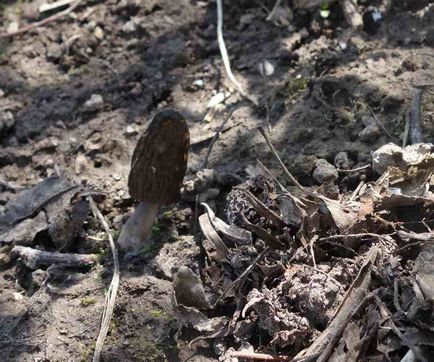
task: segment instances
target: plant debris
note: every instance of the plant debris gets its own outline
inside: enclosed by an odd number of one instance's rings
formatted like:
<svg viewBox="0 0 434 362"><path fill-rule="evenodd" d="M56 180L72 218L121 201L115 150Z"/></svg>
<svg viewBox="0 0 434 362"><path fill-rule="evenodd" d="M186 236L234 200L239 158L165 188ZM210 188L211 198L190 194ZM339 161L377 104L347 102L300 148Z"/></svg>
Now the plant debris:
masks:
<svg viewBox="0 0 434 362"><path fill-rule="evenodd" d="M233 188L227 197L226 222L216 216L208 204L203 204L205 211L199 218L204 237L203 244L207 252L206 267L200 270L201 278L189 269L180 269L179 275L191 276L181 285L179 277L174 279L179 321L203 333L200 338L226 339L221 355L232 352L242 352L246 343L277 358L283 356L321 361L334 360L366 360L370 358L393 358L400 355L400 346L409 348L423 360L432 346L419 341L411 343L406 335L430 334L434 325L421 315L433 314L434 286L433 282L434 236L429 226L434 205L433 188L434 156L432 144L419 144L403 148L389 144L373 153L373 169L382 173L365 182L355 190L328 192L326 188L295 190L296 195L286 191L269 176L258 175ZM233 328L242 322L250 328ZM216 300L210 305L207 300Z"/></svg>

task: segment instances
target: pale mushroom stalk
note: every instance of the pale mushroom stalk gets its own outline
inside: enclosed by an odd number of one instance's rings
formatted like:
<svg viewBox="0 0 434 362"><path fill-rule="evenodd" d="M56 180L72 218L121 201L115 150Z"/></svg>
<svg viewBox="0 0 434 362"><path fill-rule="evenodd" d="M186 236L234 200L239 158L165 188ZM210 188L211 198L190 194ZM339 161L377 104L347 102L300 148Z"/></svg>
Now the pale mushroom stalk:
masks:
<svg viewBox="0 0 434 362"><path fill-rule="evenodd" d="M160 206L177 201L184 176L186 171L189 142L189 132L185 118L177 110L170 109L159 112L155 115L148 128L139 140L133 154L128 182L130 196L141 201L133 213L123 227L117 242L121 249L130 253L136 254L146 247L152 233L152 227Z"/></svg>
<svg viewBox="0 0 434 362"><path fill-rule="evenodd" d="M117 242L123 250L131 249L138 251L150 237L154 221L158 213L160 206L159 204L141 202L136 208L125 224L123 226Z"/></svg>

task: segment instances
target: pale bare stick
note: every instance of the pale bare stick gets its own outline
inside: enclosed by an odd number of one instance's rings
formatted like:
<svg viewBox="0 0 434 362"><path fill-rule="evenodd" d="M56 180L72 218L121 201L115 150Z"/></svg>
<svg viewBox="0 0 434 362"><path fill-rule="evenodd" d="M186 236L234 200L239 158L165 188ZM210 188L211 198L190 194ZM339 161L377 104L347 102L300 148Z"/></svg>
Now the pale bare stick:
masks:
<svg viewBox="0 0 434 362"><path fill-rule="evenodd" d="M305 188L299 183L286 167L280 157L277 153L273 145L266 134L264 128L261 126L259 126L258 129L261 134L264 138L267 144L276 158L286 174L292 183L301 190L301 191L306 192Z"/></svg>
<svg viewBox="0 0 434 362"><path fill-rule="evenodd" d="M281 0L276 0L275 4L274 4L273 8L267 17L266 20L269 21L272 19L281 3Z"/></svg>
<svg viewBox="0 0 434 362"><path fill-rule="evenodd" d="M89 197L89 203L94 214L101 224L108 238L113 257L114 267L112 280L106 293L105 308L102 316L102 320L99 333L96 344L92 362L99 362L104 342L107 335L115 304L120 279L118 255L110 229L107 221L100 211L91 197Z"/></svg>
<svg viewBox="0 0 434 362"><path fill-rule="evenodd" d="M41 13L49 11L52 11L65 6L69 5L75 1L76 0L61 0L51 3L46 3L42 4L39 8L39 12Z"/></svg>
<svg viewBox="0 0 434 362"><path fill-rule="evenodd" d="M236 357L244 359L262 361L283 362L287 361L290 362L307 362L316 358L320 353L315 354L310 356L298 358L291 358L287 356L275 356L263 353L252 352L242 351L235 351L229 354L232 357Z"/></svg>
<svg viewBox="0 0 434 362"><path fill-rule="evenodd" d="M228 55L223 36L223 11L222 0L216 0L217 8L217 38L220 51L225 70L229 80L235 87L238 92L244 97L250 101L257 106L258 104L257 100L252 97L245 92L241 85L236 79L232 72Z"/></svg>
<svg viewBox="0 0 434 362"><path fill-rule="evenodd" d="M8 33L0 33L0 39L12 38L12 37L26 33L26 32L31 30L42 26L59 19L71 13L82 1L83 0L77 0L76 2L72 4L66 9L58 13L46 18L42 20L28 25L14 32Z"/></svg>

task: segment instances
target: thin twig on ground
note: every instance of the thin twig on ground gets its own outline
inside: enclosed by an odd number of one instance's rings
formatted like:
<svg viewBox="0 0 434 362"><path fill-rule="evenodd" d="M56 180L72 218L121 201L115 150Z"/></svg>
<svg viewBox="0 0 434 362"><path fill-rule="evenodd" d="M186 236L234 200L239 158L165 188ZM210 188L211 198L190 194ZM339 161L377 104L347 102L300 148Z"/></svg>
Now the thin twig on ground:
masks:
<svg viewBox="0 0 434 362"><path fill-rule="evenodd" d="M224 291L216 301L213 306L214 309L219 303L222 300L227 296L230 291L236 287L240 288L241 285L243 281L249 274L258 263L263 260L270 250L270 248L266 247L256 258L244 271L244 272L239 275L236 280L231 283Z"/></svg>
<svg viewBox="0 0 434 362"><path fill-rule="evenodd" d="M224 119L222 123L215 133L214 136L211 141L202 167L203 169L207 167L210 155L211 155L212 149L214 145L219 137L226 124L232 116L235 111L241 107L241 105L237 105L230 109L229 113L227 115Z"/></svg>
<svg viewBox="0 0 434 362"><path fill-rule="evenodd" d="M112 280L106 293L105 308L102 316L102 320L99 333L96 344L92 362L99 362L105 339L107 335L115 304L120 278L118 254L114 242L112 234L107 221L98 208L92 197L89 197L89 203L96 218L98 219L107 235L112 253L113 257L114 267Z"/></svg>
<svg viewBox="0 0 434 362"><path fill-rule="evenodd" d="M244 97L250 101L256 106L258 105L258 101L251 96L245 92L241 85L236 79L232 72L228 55L223 36L223 9L222 0L216 0L217 8L217 38L220 51L225 70L229 80L234 86L239 93Z"/></svg>
<svg viewBox="0 0 434 362"><path fill-rule="evenodd" d="M82 0L78 0L72 4L66 9L58 13L46 18L42 20L28 25L21 28L14 32L8 33L0 33L0 39L5 39L14 37L25 33L31 30L45 25L49 23L59 19L69 14L78 7Z"/></svg>
<svg viewBox="0 0 434 362"><path fill-rule="evenodd" d="M367 108L374 120L378 128L380 128L389 139L393 141L394 139L393 137L388 131L385 127L383 123L378 119L376 115L370 107L368 106Z"/></svg>
<svg viewBox="0 0 434 362"><path fill-rule="evenodd" d="M266 20L269 21L273 18L277 10L280 5L282 0L276 0L276 1L271 11L267 17Z"/></svg>
<svg viewBox="0 0 434 362"><path fill-rule="evenodd" d="M315 354L311 356L298 358L291 358L287 356L275 356L263 353L249 352L239 351L235 351L230 354L232 358L233 357L243 359L262 361L266 361L279 362L285 361L292 362L307 362L314 359L319 356L319 353Z"/></svg>
<svg viewBox="0 0 434 362"><path fill-rule="evenodd" d="M338 172L345 173L349 173L358 172L366 169L370 167L371 165L369 164L367 165L361 166L357 168L351 169L337 169Z"/></svg>
<svg viewBox="0 0 434 362"><path fill-rule="evenodd" d="M274 147L267 135L263 127L259 125L258 129L261 134L262 135L273 154L276 158L283 169L285 173L293 184L301 190L301 191L306 192L305 188L301 185L289 171L284 164Z"/></svg>

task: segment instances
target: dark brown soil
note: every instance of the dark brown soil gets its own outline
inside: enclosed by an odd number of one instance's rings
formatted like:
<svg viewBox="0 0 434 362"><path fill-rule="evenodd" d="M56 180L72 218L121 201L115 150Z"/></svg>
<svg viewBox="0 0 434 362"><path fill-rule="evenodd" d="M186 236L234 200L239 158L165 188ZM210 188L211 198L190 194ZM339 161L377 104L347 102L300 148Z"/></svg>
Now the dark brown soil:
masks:
<svg viewBox="0 0 434 362"><path fill-rule="evenodd" d="M0 40L0 210L18 191L60 171L74 181L104 192L107 196L100 207L117 235L133 204L126 191L132 149L155 111L171 106L179 109L187 118L191 136L187 180L201 170L212 138L230 106L241 102L225 75L216 39L216 3L207 1L131 0L85 1L72 15L9 40ZM377 30L371 27L359 32L348 28L337 4L332 6L330 18L322 19L317 11L296 11L291 30L268 23L263 6L272 9L273 1L241 1L225 3L224 34L234 73L247 91L259 99L259 108L244 102L235 112L214 146L207 166L219 172L232 172L245 179L258 158L279 176L283 174L256 128L261 125L269 130L280 155L304 186L315 184L311 175L316 158L323 158L332 163L339 152L346 151L350 158L347 168L355 167L369 160L371 151L392 140L400 144L415 85L432 84L434 77L434 2L398 0ZM76 241L74 251L91 250L101 254L100 264L89 271L60 273L56 279L32 294L18 286L16 267L14 263L0 273L0 361L90 361L98 333L106 289L111 280L112 262L104 234L90 215ZM172 271L185 263L198 270L202 259L191 237L194 233L194 202L182 201L173 212L171 206L162 211L153 239L170 242L161 249L122 265L121 284L113 319L103 353L103 361L217 361L211 341L198 343L190 350L187 345L193 336L185 332L177 333L179 327L172 311ZM0 33L15 21L21 26L38 19L37 7L45 1L9 1L0 4ZM422 127L425 142L432 142L434 135L434 105L432 92L424 96ZM363 138L364 120L372 111L391 136L382 131ZM217 112L207 112L207 103L214 94L229 91L233 94ZM274 64L274 74L262 76L257 68L265 59ZM34 271L33 275L36 285L44 280L46 271ZM377 1L359 1L363 12ZM88 105L92 95L100 95L103 101ZM216 205L224 205L224 198L219 198ZM178 242L185 242L185 248L179 248Z"/></svg>

